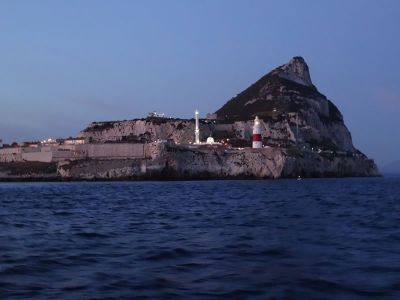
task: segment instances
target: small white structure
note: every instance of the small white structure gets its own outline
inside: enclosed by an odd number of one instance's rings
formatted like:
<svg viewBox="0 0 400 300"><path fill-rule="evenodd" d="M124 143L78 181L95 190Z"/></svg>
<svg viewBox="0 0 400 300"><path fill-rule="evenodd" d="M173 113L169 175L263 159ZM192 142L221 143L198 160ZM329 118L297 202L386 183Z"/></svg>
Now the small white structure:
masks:
<svg viewBox="0 0 400 300"><path fill-rule="evenodd" d="M261 129L261 125L258 116L256 116L254 122L252 140L252 148L256 148L257 149L262 148L262 144Z"/></svg>
<svg viewBox="0 0 400 300"><path fill-rule="evenodd" d="M148 113L148 117L153 118L164 118L165 116L165 114L164 113L160 113L155 111Z"/></svg>
<svg viewBox="0 0 400 300"><path fill-rule="evenodd" d="M57 141L55 139L49 138L46 140L41 141L41 144L44 145L52 145L57 144Z"/></svg>
<svg viewBox="0 0 400 300"><path fill-rule="evenodd" d="M200 144L200 139L199 122L199 112L196 108L195 113L195 144Z"/></svg>
<svg viewBox="0 0 400 300"><path fill-rule="evenodd" d="M210 136L210 137L207 138L207 144L215 144L214 138Z"/></svg>
<svg viewBox="0 0 400 300"><path fill-rule="evenodd" d="M83 138L68 138L70 139L66 139L62 142L66 145L80 145L85 144L85 139Z"/></svg>
<svg viewBox="0 0 400 300"><path fill-rule="evenodd" d="M41 143L39 142L24 142L23 144L22 142L22 147L37 148L39 147Z"/></svg>

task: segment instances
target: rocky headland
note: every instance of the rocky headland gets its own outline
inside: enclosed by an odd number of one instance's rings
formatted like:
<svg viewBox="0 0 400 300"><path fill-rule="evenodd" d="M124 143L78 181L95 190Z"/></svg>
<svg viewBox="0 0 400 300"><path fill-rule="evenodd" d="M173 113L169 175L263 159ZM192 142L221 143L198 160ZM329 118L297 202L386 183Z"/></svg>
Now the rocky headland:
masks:
<svg viewBox="0 0 400 300"><path fill-rule="evenodd" d="M200 140L204 141L212 136L216 143L194 145L195 120L154 117L124 121L94 122L80 132L80 138L85 140L87 144L67 148L71 153L63 159L61 155L52 156L58 158L45 162L11 161L0 163L0 177L4 179L34 179L41 178L89 180L102 179L173 179L248 178L324 177L365 176L378 176L379 172L373 160L369 159L353 145L351 135L344 123L342 115L336 106L313 85L307 64L302 57L295 57L286 64L271 71L235 97L231 99L207 119L200 119ZM255 116L260 117L263 149L252 149L251 144L253 125ZM108 155L99 155L102 151ZM23 165L27 166L25 173Z"/></svg>

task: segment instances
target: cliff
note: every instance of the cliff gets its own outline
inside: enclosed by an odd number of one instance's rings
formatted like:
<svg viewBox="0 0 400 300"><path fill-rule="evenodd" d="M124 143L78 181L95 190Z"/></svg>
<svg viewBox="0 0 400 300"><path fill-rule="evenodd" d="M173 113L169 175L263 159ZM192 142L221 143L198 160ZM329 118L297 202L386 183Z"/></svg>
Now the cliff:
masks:
<svg viewBox="0 0 400 300"><path fill-rule="evenodd" d="M221 148L195 147L191 148L177 145L157 144L157 154L147 159L125 160L105 160L99 161L89 160L67 163L59 166L58 171L63 178L80 179L199 179L226 178L294 178L299 176L306 177L329 177L338 176L342 177L353 176L377 176L378 174L373 161L367 160L360 156L355 157L321 154L309 151L300 154L287 149L267 148L257 150L249 148L230 150Z"/></svg>

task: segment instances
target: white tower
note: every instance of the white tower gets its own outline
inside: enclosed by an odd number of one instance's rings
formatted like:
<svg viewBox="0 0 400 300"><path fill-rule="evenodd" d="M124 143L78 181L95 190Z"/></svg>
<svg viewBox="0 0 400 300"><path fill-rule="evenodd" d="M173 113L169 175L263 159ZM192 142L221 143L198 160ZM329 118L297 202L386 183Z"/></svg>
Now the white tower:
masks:
<svg viewBox="0 0 400 300"><path fill-rule="evenodd" d="M200 139L199 134L200 136L199 127L199 113L197 109L195 111L195 144L200 144Z"/></svg>
<svg viewBox="0 0 400 300"><path fill-rule="evenodd" d="M252 139L252 148L262 148L261 128L261 126L260 121L258 117L259 116L256 116L254 122L253 132Z"/></svg>

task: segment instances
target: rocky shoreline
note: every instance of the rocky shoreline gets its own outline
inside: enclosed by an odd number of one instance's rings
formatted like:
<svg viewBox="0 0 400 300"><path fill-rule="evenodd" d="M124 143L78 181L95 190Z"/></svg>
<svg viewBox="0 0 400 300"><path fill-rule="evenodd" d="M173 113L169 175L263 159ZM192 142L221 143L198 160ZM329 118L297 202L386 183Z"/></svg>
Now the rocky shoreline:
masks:
<svg viewBox="0 0 400 300"><path fill-rule="evenodd" d="M349 177L380 176L377 168L373 161L363 156L354 157L307 152L295 152L291 149L267 148L259 149L243 148L245 149L228 150L221 148L197 148L192 146L159 144L153 157L132 159L89 159L69 161L54 163L0 163L0 181L73 181L158 180L191 180L214 179L267 179L292 178Z"/></svg>

